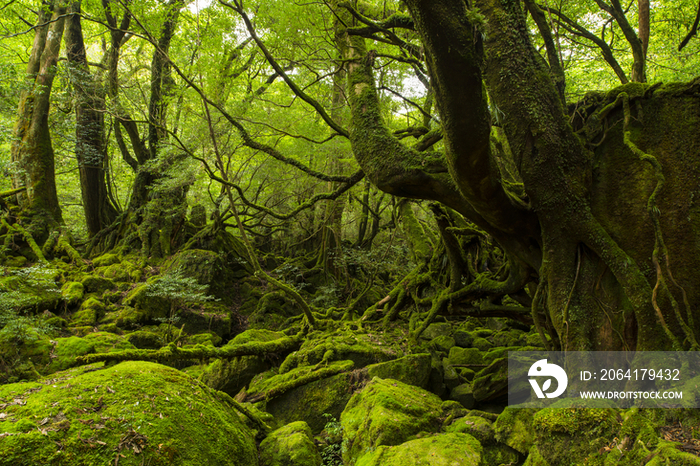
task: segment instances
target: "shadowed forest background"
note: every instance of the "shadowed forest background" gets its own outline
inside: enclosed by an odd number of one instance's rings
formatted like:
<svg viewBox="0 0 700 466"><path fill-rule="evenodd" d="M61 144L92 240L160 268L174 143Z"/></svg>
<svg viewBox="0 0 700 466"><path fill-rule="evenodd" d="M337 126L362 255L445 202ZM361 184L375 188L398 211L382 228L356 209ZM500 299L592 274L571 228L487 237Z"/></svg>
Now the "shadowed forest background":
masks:
<svg viewBox="0 0 700 466"><path fill-rule="evenodd" d="M507 351L696 351L700 332L700 105L699 4L689 0L582 1L446 0L280 2L276 1L9 0L0 11L0 464L474 465L699 464L700 430L695 412L678 406L580 409L568 401L554 409L507 409ZM690 392L700 379L692 370L683 381Z"/></svg>

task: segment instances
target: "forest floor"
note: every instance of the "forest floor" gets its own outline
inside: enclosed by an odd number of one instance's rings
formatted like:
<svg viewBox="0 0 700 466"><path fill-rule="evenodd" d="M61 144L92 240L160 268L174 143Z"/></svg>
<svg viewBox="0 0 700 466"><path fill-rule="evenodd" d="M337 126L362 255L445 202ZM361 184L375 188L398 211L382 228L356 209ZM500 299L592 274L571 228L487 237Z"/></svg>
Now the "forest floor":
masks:
<svg viewBox="0 0 700 466"><path fill-rule="evenodd" d="M211 251L187 250L165 260L145 262L117 251L77 264L60 257L44 265L29 264L21 257L8 257L0 270L0 465L148 465L167 464L196 465L494 465L700 465L700 428L696 409L616 409L602 402L595 408L581 408L566 399L550 408L508 407L508 352L544 350L540 336L528 326L508 318L438 318L414 342L408 330L416 325L409 308L390 324L350 315L335 307L314 308L317 324L311 329L296 304L254 276L245 261L225 259ZM323 276L296 269L296 285L310 302L321 302ZM368 293L368 303L379 301L382 295Z"/></svg>

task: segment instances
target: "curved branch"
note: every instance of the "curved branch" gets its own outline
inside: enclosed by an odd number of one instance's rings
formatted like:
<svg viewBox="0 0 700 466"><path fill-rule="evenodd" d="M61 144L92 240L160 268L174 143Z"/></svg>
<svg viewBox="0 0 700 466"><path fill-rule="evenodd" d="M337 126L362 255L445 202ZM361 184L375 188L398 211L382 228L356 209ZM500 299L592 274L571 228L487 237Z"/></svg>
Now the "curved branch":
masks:
<svg viewBox="0 0 700 466"><path fill-rule="evenodd" d="M234 0L234 5L223 0L219 0L219 3L237 12L243 19L247 29L251 36L265 56L268 62L278 74L282 77L294 94L313 107L321 117L333 130L342 135L348 137L349 133L332 119L327 113L321 104L312 98L294 83L281 66L276 61L257 34L249 18L243 9L242 5L238 0Z"/></svg>

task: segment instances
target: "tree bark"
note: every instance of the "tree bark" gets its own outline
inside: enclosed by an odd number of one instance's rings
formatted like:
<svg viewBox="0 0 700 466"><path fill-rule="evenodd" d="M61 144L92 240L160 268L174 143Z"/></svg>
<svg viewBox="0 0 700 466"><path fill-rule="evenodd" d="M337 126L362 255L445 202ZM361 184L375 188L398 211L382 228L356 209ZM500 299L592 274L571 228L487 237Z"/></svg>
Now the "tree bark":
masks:
<svg viewBox="0 0 700 466"><path fill-rule="evenodd" d="M18 194L17 198L25 216L30 219L29 231L40 244L48 237L49 230L62 222L62 215L56 190L54 155L48 123L50 96L63 33L65 8L59 1L44 4L40 9L30 58L27 67L26 80L27 89L21 92L18 113L18 118L13 131L13 141L11 149L11 158L18 168L13 177L13 188L26 187L25 191Z"/></svg>
<svg viewBox="0 0 700 466"><path fill-rule="evenodd" d="M76 117L76 155L78 162L84 213L89 236L93 236L113 222L119 213L109 198L106 182L106 173L108 163L104 139L105 92L100 82L90 72L87 61L80 17L81 1L75 1L70 7L66 30L66 54L68 59L70 76L74 96Z"/></svg>

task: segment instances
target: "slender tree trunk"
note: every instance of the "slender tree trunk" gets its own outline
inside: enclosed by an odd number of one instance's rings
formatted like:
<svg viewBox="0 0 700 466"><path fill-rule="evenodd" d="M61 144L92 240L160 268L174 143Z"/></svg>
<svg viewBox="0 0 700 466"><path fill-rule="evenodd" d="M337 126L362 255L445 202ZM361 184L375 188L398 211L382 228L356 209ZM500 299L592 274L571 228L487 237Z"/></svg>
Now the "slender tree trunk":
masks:
<svg viewBox="0 0 700 466"><path fill-rule="evenodd" d="M649 0L638 0L638 15L639 37L642 43L643 56L646 57L649 43L650 31L650 5Z"/></svg>
<svg viewBox="0 0 700 466"><path fill-rule="evenodd" d="M11 159L16 164L18 169L13 176L13 188L26 187L26 190L18 195L18 200L25 216L30 218L30 225L28 229L40 244L47 238L50 229L62 222L62 215L57 196L55 180L54 156L48 122L50 96L63 33L65 8L61 3L44 3L39 10L38 24L27 69L26 82L27 88L21 92L18 113L18 118L13 131L13 143L11 149Z"/></svg>
<svg viewBox="0 0 700 466"><path fill-rule="evenodd" d="M78 160L83 206L89 235L92 236L111 224L117 217L118 211L109 199L105 174L108 164L104 141L104 91L99 82L91 74L88 67L80 18L81 1L76 1L71 5L66 30L66 52L70 68L70 76L74 94L76 118L76 155Z"/></svg>

